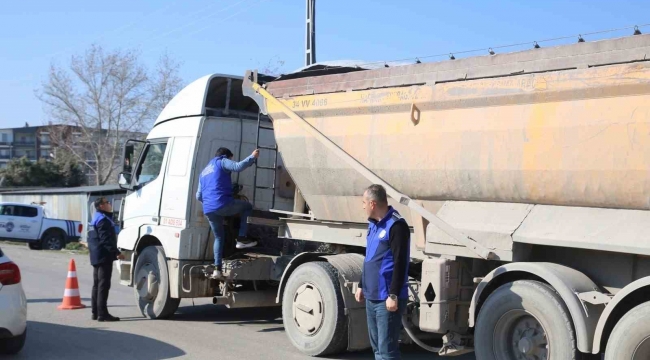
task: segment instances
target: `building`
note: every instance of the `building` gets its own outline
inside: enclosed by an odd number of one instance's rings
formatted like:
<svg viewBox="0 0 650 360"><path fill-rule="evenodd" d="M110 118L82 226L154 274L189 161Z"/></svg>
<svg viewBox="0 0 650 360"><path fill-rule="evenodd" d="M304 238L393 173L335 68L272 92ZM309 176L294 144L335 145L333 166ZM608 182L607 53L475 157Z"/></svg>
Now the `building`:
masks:
<svg viewBox="0 0 650 360"><path fill-rule="evenodd" d="M23 190L6 190L0 191L0 202L11 202L27 204L37 203L43 206L48 217L52 218L79 221L84 225L84 230L82 234L82 241L86 241L87 228L95 211L93 203L98 197L103 196L114 205L114 219L118 220L121 201L126 195L126 191L115 185L106 185L102 186L88 186L72 188L50 188Z"/></svg>
<svg viewBox="0 0 650 360"><path fill-rule="evenodd" d="M59 125L30 126L26 122L25 127L0 129L0 169L5 168L11 160L25 157L29 160L35 162L42 158L46 159L50 159L56 156L56 142L57 137L52 135L52 131L58 131L57 135L64 133L71 141L75 150L80 154L83 152L87 165L83 165L87 180L87 184L91 185L95 185L95 174L91 165L96 162L91 151L85 151L83 142L76 140L82 136L81 129L75 126ZM129 138L143 138L147 135L143 133L124 134L124 139Z"/></svg>

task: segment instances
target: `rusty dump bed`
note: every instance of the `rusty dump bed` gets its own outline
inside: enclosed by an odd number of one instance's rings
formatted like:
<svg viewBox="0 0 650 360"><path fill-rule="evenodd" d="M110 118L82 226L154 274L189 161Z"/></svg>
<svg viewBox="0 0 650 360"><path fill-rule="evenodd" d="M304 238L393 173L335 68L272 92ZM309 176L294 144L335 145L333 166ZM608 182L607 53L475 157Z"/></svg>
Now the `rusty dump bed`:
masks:
<svg viewBox="0 0 650 360"><path fill-rule="evenodd" d="M650 208L650 64L650 35L639 35L625 38L463 59L320 76L310 76L269 82L266 89L350 154L401 192L435 210L446 200L517 203L646 210ZM359 198L368 184L366 179L324 148L276 105L258 100L274 122L275 136L287 168L317 218L355 222L364 221Z"/></svg>

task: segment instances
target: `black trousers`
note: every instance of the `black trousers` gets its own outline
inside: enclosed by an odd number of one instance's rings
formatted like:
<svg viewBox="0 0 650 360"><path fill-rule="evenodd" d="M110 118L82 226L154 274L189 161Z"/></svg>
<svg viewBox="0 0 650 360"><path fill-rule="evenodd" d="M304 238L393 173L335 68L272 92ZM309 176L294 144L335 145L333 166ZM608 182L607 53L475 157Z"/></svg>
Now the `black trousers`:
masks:
<svg viewBox="0 0 650 360"><path fill-rule="evenodd" d="M107 301L111 284L111 280L113 268L113 262L108 262L102 264L93 266L93 283L91 303L92 309L92 314L101 317L105 317L109 315L107 307Z"/></svg>

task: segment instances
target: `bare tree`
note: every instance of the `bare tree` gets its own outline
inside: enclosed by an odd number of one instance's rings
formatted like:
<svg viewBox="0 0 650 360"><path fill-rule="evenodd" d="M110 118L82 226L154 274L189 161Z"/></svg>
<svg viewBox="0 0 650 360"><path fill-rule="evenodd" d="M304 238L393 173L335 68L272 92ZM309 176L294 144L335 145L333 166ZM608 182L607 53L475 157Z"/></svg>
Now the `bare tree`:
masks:
<svg viewBox="0 0 650 360"><path fill-rule="evenodd" d="M51 126L51 137L55 146L62 147L71 153L93 173L97 184L105 184L115 178L115 170L121 166L120 158L122 146L125 140L148 130L160 111L182 87L182 81L178 75L179 64L171 59L166 53L161 58L155 70L151 71L142 64L136 51L128 50L117 50L105 51L101 46L93 45L82 56L73 56L67 68L52 64L50 68L49 78L37 92L37 96L44 103L45 109L57 126Z"/></svg>

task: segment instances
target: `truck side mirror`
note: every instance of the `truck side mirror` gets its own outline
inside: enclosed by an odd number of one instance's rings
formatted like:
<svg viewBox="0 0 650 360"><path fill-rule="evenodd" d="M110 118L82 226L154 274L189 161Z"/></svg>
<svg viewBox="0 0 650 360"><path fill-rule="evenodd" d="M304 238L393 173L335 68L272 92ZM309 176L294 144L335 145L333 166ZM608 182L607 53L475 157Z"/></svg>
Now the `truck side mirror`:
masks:
<svg viewBox="0 0 650 360"><path fill-rule="evenodd" d="M121 172L118 177L118 183L121 189L132 190L131 181L131 173L127 172Z"/></svg>

